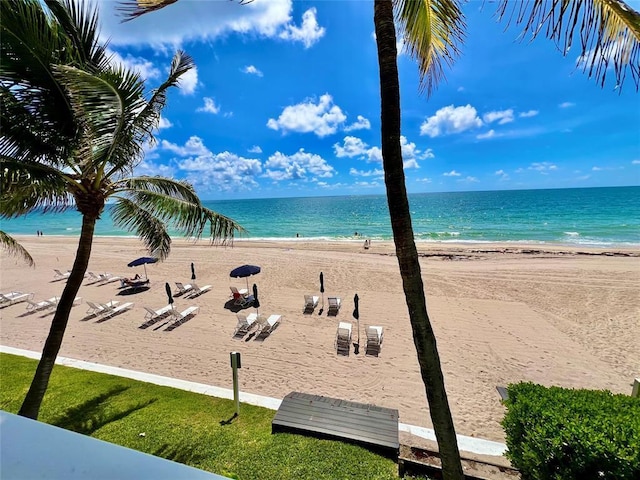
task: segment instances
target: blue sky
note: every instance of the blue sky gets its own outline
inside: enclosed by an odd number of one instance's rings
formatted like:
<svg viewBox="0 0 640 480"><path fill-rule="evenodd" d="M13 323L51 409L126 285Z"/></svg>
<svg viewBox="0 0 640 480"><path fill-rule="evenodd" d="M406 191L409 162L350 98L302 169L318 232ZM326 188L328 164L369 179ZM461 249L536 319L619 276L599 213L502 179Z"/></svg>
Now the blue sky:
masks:
<svg viewBox="0 0 640 480"><path fill-rule="evenodd" d="M173 52L180 47L193 57L197 66L169 96L156 141L136 170L138 174L163 175L191 181L202 199L258 198L385 193L380 150L380 100L372 2L361 0L322 1L258 0L246 5L224 0L182 0L160 11L123 24L116 14L116 1L100 1L103 37L109 38L113 58L141 71L151 89L165 77ZM410 193L454 191L640 185L640 98L629 74L620 94L611 71L604 89L577 68L579 51L565 56L546 38L518 41L519 27L495 22L493 4L473 1L464 5L468 31L461 56L430 98L419 92L417 64L403 52L398 57L401 87L403 147L407 188ZM640 9L640 0L629 4Z"/></svg>

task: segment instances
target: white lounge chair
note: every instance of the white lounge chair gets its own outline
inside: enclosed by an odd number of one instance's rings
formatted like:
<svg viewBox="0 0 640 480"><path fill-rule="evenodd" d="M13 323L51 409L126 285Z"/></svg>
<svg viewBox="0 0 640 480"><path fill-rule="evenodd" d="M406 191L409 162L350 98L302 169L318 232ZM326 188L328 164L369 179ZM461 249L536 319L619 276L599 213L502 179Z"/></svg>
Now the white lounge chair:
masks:
<svg viewBox="0 0 640 480"><path fill-rule="evenodd" d="M17 291L13 291L15 292L10 292L6 294L0 294L0 305L3 307L12 305L21 302L26 301L27 299L31 300L35 294L31 293L25 293Z"/></svg>
<svg viewBox="0 0 640 480"><path fill-rule="evenodd" d="M369 326L366 330L367 340L366 342L365 355L378 356L380 352L383 339L383 326Z"/></svg>
<svg viewBox="0 0 640 480"><path fill-rule="evenodd" d="M316 296L308 295L304 295L305 301L304 313L309 313L313 312L313 311L317 305L320 297Z"/></svg>
<svg viewBox="0 0 640 480"><path fill-rule="evenodd" d="M259 317L254 313L247 315L241 314L237 314L237 324L234 331L233 338L240 339L244 337L251 329Z"/></svg>
<svg viewBox="0 0 640 480"><path fill-rule="evenodd" d="M183 295L191 291L193 287L191 284L183 284L180 282L175 282L176 286L178 290L174 295L174 296L178 296Z"/></svg>
<svg viewBox="0 0 640 480"><path fill-rule="evenodd" d="M328 297L328 306L327 315L333 315L333 316L337 315L339 310L341 306L341 298L337 297Z"/></svg>
<svg viewBox="0 0 640 480"><path fill-rule="evenodd" d="M96 275L94 272L88 271L85 276L87 277L89 281L84 285L89 285L97 283L101 281L102 281L101 275Z"/></svg>
<svg viewBox="0 0 640 480"><path fill-rule="evenodd" d="M345 355L349 356L350 350L352 330L352 324L348 322L340 322L337 330L335 344L336 349L338 354Z"/></svg>
<svg viewBox="0 0 640 480"><path fill-rule="evenodd" d="M173 309L173 305L170 304L158 310L154 310L148 307L144 307L147 313L145 315L145 320L152 320L157 318L161 318L171 313Z"/></svg>
<svg viewBox="0 0 640 480"><path fill-rule="evenodd" d="M200 287L196 284L194 282L191 286L191 290L187 296L189 297L187 298L194 298L199 296L205 293L211 289L213 285L206 285L202 287Z"/></svg>
<svg viewBox="0 0 640 480"><path fill-rule="evenodd" d="M277 327L282 319L282 315L277 314L273 314L260 323L259 328L255 336L255 340L263 340L269 336ZM260 318L260 316L257 317Z"/></svg>
<svg viewBox="0 0 640 480"><path fill-rule="evenodd" d="M104 305L105 309L100 315L101 318L98 321L104 320L111 317L128 310L134 306L134 302L126 302L128 303L121 304L114 308Z"/></svg>
<svg viewBox="0 0 640 480"><path fill-rule="evenodd" d="M233 286L230 286L231 293L231 297L236 298L236 295L241 295L239 296L246 297L248 294L248 290L246 289L239 289Z"/></svg>
<svg viewBox="0 0 640 480"><path fill-rule="evenodd" d="M196 306L191 306L181 312L179 312L173 308L170 312L172 317L173 317L173 321L172 325L176 325L183 320L198 313L200 307Z"/></svg>
<svg viewBox="0 0 640 480"><path fill-rule="evenodd" d="M54 269L55 274L54 275L54 280L59 280L66 279L70 276L71 272L69 271L68 271L64 273L62 272L58 269Z"/></svg>
<svg viewBox="0 0 640 480"><path fill-rule="evenodd" d="M99 274L100 280L100 285L103 285L121 280L121 276L113 276L113 275L109 273Z"/></svg>
<svg viewBox="0 0 640 480"><path fill-rule="evenodd" d="M112 301L105 303L99 303L88 301L85 303L90 307L87 311L87 316L95 316L107 311L107 310L115 308L121 302L117 301Z"/></svg>
<svg viewBox="0 0 640 480"><path fill-rule="evenodd" d="M26 308L28 312L34 312L48 309L56 306L59 299L56 297L52 297L52 298L38 302L35 302L29 299L25 299L27 304Z"/></svg>

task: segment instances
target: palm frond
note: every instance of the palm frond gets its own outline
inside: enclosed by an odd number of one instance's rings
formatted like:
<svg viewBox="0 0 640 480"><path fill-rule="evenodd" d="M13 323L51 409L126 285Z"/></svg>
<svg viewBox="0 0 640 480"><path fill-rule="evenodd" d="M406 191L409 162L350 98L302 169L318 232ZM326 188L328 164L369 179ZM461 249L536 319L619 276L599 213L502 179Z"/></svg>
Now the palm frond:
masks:
<svg viewBox="0 0 640 480"><path fill-rule="evenodd" d="M181 76L193 68L195 64L191 56L180 50L174 55L168 77L153 93L146 106L137 116L135 122L136 126L147 134L151 140L153 137L153 132L157 127L160 118L160 114L166 104L168 88L178 85Z"/></svg>
<svg viewBox="0 0 640 480"><path fill-rule="evenodd" d="M136 177L122 180L113 184L114 195L124 194L142 208L181 232L183 235L196 238L202 238L209 224L208 235L212 243L217 244L232 241L236 233L244 232L243 228L233 220L203 207L192 186L186 182L159 177Z"/></svg>
<svg viewBox="0 0 640 480"><path fill-rule="evenodd" d="M507 28L512 21L517 25L524 25L522 39L529 32L534 39L542 33L548 38L554 41L563 54L567 55L577 35L581 51L577 65L590 77L594 77L600 85L604 86L608 72L613 68L617 87L621 88L626 77L627 69L630 71L637 91L640 85L640 14L620 0L589 0L577 1L555 0L528 0L516 2L501 0L497 12L498 19L502 19L508 16Z"/></svg>
<svg viewBox="0 0 640 480"><path fill-rule="evenodd" d="M460 53L459 47L464 39L465 24L463 14L457 0L394 0L394 8L396 19L400 27L400 32L410 54L418 63L420 79L420 91L426 90L429 96L444 77L444 65L451 67L453 63Z"/></svg>
<svg viewBox="0 0 640 480"><path fill-rule="evenodd" d="M148 13L161 9L178 1L179 0L124 0L119 2L120 6L116 9L120 11L124 18L123 22L129 21ZM237 0L240 5L248 4L253 2L253 0Z"/></svg>
<svg viewBox="0 0 640 480"><path fill-rule="evenodd" d="M0 231L0 243L2 246L10 255L20 257L31 267L35 267L35 262L27 250L14 239L14 238L2 231Z"/></svg>
<svg viewBox="0 0 640 480"><path fill-rule="evenodd" d="M170 252L171 243L171 239L164 223L151 212L146 210L134 201L124 198L118 198L118 200L111 210L112 219L115 225L134 232L140 237L150 254L162 260L166 258Z"/></svg>
<svg viewBox="0 0 640 480"><path fill-rule="evenodd" d="M40 163L14 159L7 157L0 157L0 217L11 218L26 214L36 209L46 212L60 212L70 209L74 204L74 199L69 193L68 189L71 181L70 177L56 169Z"/></svg>

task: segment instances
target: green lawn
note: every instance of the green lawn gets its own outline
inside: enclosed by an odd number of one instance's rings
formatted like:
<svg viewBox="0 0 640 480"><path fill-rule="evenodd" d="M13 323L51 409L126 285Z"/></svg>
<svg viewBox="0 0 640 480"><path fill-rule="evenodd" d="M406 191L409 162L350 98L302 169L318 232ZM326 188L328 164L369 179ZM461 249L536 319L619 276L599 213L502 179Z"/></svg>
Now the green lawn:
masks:
<svg viewBox="0 0 640 480"><path fill-rule="evenodd" d="M397 479L397 466L393 461L351 444L290 434L271 434L271 421L276 412L242 403L240 416L228 422L234 412L234 402L115 376L100 374L57 365L54 369L38 420L57 426L222 475L242 479ZM36 360L0 353L0 409L16 414L26 393L36 367Z"/></svg>

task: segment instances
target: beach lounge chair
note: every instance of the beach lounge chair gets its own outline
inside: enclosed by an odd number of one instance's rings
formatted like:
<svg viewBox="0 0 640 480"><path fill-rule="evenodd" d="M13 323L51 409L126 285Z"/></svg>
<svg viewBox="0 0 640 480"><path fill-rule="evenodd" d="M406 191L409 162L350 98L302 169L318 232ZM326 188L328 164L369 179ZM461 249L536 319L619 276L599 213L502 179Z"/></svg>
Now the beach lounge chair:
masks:
<svg viewBox="0 0 640 480"><path fill-rule="evenodd" d="M242 295L238 292L239 293L233 293L234 302L234 306L235 305L243 307L247 306L249 303L248 298Z"/></svg>
<svg viewBox="0 0 640 480"><path fill-rule="evenodd" d="M25 299L27 304L26 308L28 312L34 312L44 310L55 307L59 299L56 297L52 297L52 298L38 302L33 301L29 299Z"/></svg>
<svg viewBox="0 0 640 480"><path fill-rule="evenodd" d="M328 306L327 315L333 315L333 316L337 315L341 306L341 298L337 297L328 297Z"/></svg>
<svg viewBox="0 0 640 480"><path fill-rule="evenodd" d="M27 299L31 300L35 294L31 293L25 293L17 291L15 292L11 292L7 294L0 294L0 306L4 307L12 305L21 302L26 301Z"/></svg>
<svg viewBox="0 0 640 480"><path fill-rule="evenodd" d="M304 313L312 313L317 305L320 297L316 296L308 295L304 295L305 301Z"/></svg>
<svg viewBox="0 0 640 480"><path fill-rule="evenodd" d="M189 298L194 298L199 296L205 293L211 289L213 285L205 285L204 287L200 287L196 284L194 282L191 286L191 290L187 296Z"/></svg>
<svg viewBox="0 0 640 480"><path fill-rule="evenodd" d="M179 325L185 319L194 315L198 313L199 309L199 306L191 306L181 312L176 311L178 310L173 309L169 312L173 318L173 322L172 325L175 326Z"/></svg>
<svg viewBox="0 0 640 480"><path fill-rule="evenodd" d="M69 271L68 271L64 273L62 272L58 269L54 269L55 274L54 275L54 279L52 280L59 280L66 279L70 276L71 272Z"/></svg>
<svg viewBox="0 0 640 480"><path fill-rule="evenodd" d="M180 282L175 282L177 288L177 292L172 295L177 296L183 295L191 291L192 289L193 288L191 284L183 284Z"/></svg>
<svg viewBox="0 0 640 480"><path fill-rule="evenodd" d="M109 273L99 274L100 280L100 285L103 285L121 280L121 276L113 276L113 275Z"/></svg>
<svg viewBox="0 0 640 480"><path fill-rule="evenodd" d="M348 322L340 322L337 330L335 344L337 354L344 355L348 356L350 352L352 329L352 324Z"/></svg>
<svg viewBox="0 0 640 480"><path fill-rule="evenodd" d="M267 338L277 327L282 319L282 315L272 314L268 318L260 320L260 314L258 317L259 326L254 340L263 340Z"/></svg>
<svg viewBox="0 0 640 480"><path fill-rule="evenodd" d="M173 305L170 304L158 310L154 310L148 307L144 307L147 313L145 315L145 320L151 320L164 317L170 314L173 309Z"/></svg>
<svg viewBox="0 0 640 480"><path fill-rule="evenodd" d="M231 296L235 299L237 295L244 297L248 296L248 290L246 289L239 289L233 286L230 286L231 294Z"/></svg>
<svg viewBox="0 0 640 480"><path fill-rule="evenodd" d="M369 326L366 330L367 339L366 342L365 355L378 356L380 352L383 339L383 326Z"/></svg>
<svg viewBox="0 0 640 480"><path fill-rule="evenodd" d="M121 304L114 308L107 305L102 306L106 308L100 315L101 319L97 321L99 322L102 320L106 320L106 319L128 310L134 306L134 302L126 302L128 303Z"/></svg>
<svg viewBox="0 0 640 480"><path fill-rule="evenodd" d="M89 271L85 275L88 280L88 282L84 285L89 285L97 283L102 281L102 277L101 275L97 275L93 272Z"/></svg>
<svg viewBox="0 0 640 480"><path fill-rule="evenodd" d="M115 308L121 302L117 301L112 301L105 303L99 303L88 301L85 303L90 307L87 311L87 316L95 316L107 311L107 310Z"/></svg>
<svg viewBox="0 0 640 480"><path fill-rule="evenodd" d="M245 314L237 314L237 324L233 334L233 338L237 339L241 339L250 331L254 324L257 320L258 316L255 314L243 315Z"/></svg>

